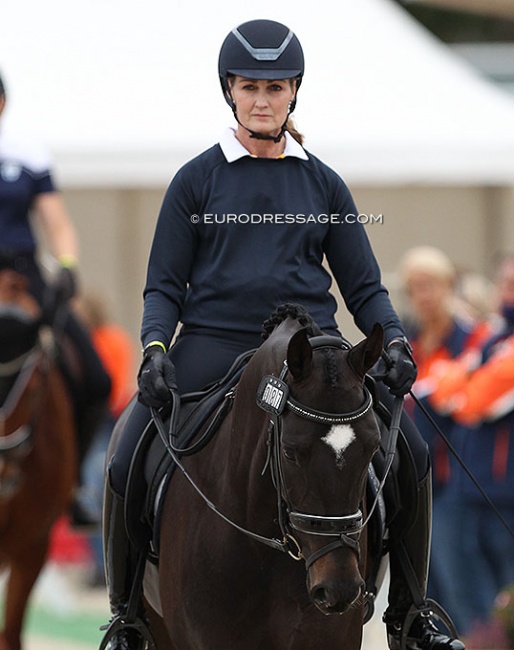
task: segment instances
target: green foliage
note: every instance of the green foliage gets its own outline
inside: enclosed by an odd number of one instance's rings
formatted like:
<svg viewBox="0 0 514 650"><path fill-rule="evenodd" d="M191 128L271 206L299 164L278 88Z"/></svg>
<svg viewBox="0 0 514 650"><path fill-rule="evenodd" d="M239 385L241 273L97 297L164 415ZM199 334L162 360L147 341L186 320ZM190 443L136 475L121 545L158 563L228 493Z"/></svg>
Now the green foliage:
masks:
<svg viewBox="0 0 514 650"><path fill-rule="evenodd" d="M472 42L505 42L514 41L514 20L509 20L468 12L458 11L409 3L404 0L394 0L399 4L420 22L443 41L449 43Z"/></svg>

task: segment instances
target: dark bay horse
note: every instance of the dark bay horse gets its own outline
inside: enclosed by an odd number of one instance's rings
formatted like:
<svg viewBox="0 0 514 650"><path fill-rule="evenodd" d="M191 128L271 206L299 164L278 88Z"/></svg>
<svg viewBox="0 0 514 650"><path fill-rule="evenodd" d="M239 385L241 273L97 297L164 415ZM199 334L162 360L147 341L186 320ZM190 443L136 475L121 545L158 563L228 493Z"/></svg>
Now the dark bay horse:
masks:
<svg viewBox="0 0 514 650"><path fill-rule="evenodd" d="M46 559L51 528L69 504L76 477L76 455L72 405L62 378L53 358L53 346L51 333L42 331L39 324L40 312L38 305L28 292L26 279L11 269L3 269L0 273L0 561L2 569L8 569L9 573L4 606L4 624L0 636L0 650L20 650L23 622L29 596Z"/></svg>
<svg viewBox="0 0 514 650"><path fill-rule="evenodd" d="M309 649L358 650L362 642L364 600L363 593L367 559L366 510L365 498L368 466L380 443L380 433L363 377L382 354L383 334L380 326L351 350L337 337L325 337L313 322L304 328L297 318L288 316L274 326L267 339L249 361L238 384L232 409L213 440L197 455L182 459L191 480L226 518L247 532L242 532L212 511L181 471L176 471L166 494L162 516L158 578L158 597L152 594L156 568L148 564L144 593L149 604L152 627L159 650L305 650Z"/></svg>

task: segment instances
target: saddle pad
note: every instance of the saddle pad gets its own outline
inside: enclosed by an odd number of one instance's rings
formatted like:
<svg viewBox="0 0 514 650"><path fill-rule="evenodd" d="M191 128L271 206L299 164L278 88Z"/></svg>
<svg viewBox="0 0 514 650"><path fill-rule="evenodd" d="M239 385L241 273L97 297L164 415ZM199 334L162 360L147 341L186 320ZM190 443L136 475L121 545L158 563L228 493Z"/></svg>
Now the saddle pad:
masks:
<svg viewBox="0 0 514 650"><path fill-rule="evenodd" d="M160 436L156 435L151 444L144 468L147 487L146 501L144 507L144 515L152 532L152 547L156 560L159 550L159 542L160 521L165 495L170 481L177 466L166 449ZM181 439L181 443L174 443L177 448L187 447L201 430L206 421L210 420L208 425L204 430L208 432L200 448L204 447L212 439L231 408L233 401L233 394L226 394L231 387L227 386L221 393L204 402L200 402L197 407L201 412L199 417L192 420L195 424L194 428L184 427L183 432L189 434Z"/></svg>
<svg viewBox="0 0 514 650"><path fill-rule="evenodd" d="M160 511L155 512L155 499L160 487L163 495L162 483L168 483L176 467L157 431L154 423L150 422L143 433L132 458L127 484L125 513L127 533L132 542L139 551L146 547L149 537L158 538L158 522ZM251 350L238 357L224 378L201 391L182 395L179 418L173 442L176 448L186 450L199 432L211 421L216 423L204 445L211 439L228 410L233 400L226 395L237 383L247 363L256 350ZM163 417L164 428L168 431L170 416ZM180 453L176 456L189 455Z"/></svg>

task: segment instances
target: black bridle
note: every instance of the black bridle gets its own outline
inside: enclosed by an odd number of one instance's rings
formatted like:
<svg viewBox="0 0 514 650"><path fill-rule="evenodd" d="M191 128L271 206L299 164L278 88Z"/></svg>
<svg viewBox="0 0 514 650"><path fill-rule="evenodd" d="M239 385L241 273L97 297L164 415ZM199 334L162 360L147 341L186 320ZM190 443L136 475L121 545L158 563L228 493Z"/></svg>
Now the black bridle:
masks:
<svg viewBox="0 0 514 650"><path fill-rule="evenodd" d="M171 391L172 407L169 428L167 432L158 409L151 408L152 418L167 452L191 485L208 507L231 526L253 539L270 547L287 553L295 560L305 559L307 569L318 559L337 548L348 547L360 556L359 540L362 531L367 524L376 506L394 456L398 426L402 405L402 398L397 399L392 417L390 443L388 447L386 468L371 508L365 520L360 509L352 513L336 517L329 517L298 512L288 505L280 451L282 430L281 419L284 409L288 409L299 417L319 423L334 424L347 424L363 418L371 411L373 404L371 393L364 384L363 389L364 399L362 405L354 411L336 414L319 411L306 406L289 396L288 387L284 380L289 368L285 361L280 377L268 375L261 380L257 396L257 404L272 415L268 430L268 454L262 475L269 466L277 495L278 521L282 538L269 538L253 532L239 525L224 515L209 499L196 484L180 460L181 451L173 444L180 405L180 397L175 391ZM333 540L307 558L303 556L301 547L292 530ZM328 347L339 349L351 349L346 341L337 337L325 336L311 337L309 341L313 349ZM227 393L227 399L234 399L236 388Z"/></svg>
<svg viewBox="0 0 514 650"><path fill-rule="evenodd" d="M339 516L325 516L298 512L289 503L281 453L282 427L282 418L284 411L288 410L303 419L320 424L336 425L353 423L365 417L373 407L371 392L363 385L364 401L356 410L342 413L328 413L305 406L290 396L288 386L285 380L289 369L285 361L279 378L268 375L262 379L258 390L257 404L272 415L268 432L268 456L265 467L269 465L278 500L278 522L284 538L298 550L296 554L289 548L289 552L296 560L305 559L307 569L320 558L338 548L347 547L360 556L360 536L364 526L362 512L359 508L355 512ZM303 555L301 548L292 531L304 533L333 540L306 558ZM309 342L314 351L323 348L340 349L349 349L345 341L337 337L325 336L310 337Z"/></svg>

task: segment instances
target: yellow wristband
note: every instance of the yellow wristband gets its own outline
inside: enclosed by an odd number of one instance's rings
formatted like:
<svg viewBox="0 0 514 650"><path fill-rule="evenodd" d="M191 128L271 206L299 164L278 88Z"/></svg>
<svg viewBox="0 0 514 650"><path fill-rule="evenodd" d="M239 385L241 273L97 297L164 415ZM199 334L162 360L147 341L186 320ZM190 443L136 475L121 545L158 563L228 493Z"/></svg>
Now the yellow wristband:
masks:
<svg viewBox="0 0 514 650"><path fill-rule="evenodd" d="M76 257L72 254L63 254L58 257L58 260L61 267L68 268L73 268L77 265L78 261Z"/></svg>
<svg viewBox="0 0 514 650"><path fill-rule="evenodd" d="M147 350L149 347L154 346L156 345L161 347L165 353L167 352L167 348L166 347L161 341L155 340L156 341L152 341L149 343L144 347L143 352Z"/></svg>

